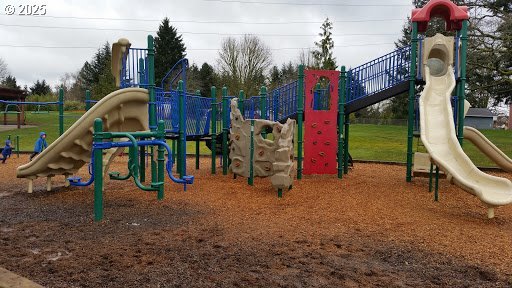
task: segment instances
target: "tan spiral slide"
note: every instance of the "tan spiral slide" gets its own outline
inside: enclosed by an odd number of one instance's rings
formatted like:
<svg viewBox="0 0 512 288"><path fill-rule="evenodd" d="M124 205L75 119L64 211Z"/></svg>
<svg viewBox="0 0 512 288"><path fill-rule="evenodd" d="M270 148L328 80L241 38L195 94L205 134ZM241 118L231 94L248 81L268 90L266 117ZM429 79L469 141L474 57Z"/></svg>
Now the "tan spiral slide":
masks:
<svg viewBox="0 0 512 288"><path fill-rule="evenodd" d="M97 118L101 118L104 122L104 131L117 132L123 132L144 131L148 130L148 90L139 88L127 88L113 92L102 99L98 102L46 149L38 155L32 161L17 168L17 178L29 178L29 192L32 192L32 180L41 177L47 177L47 189L51 190L51 177L58 175L62 175L67 176L75 174L81 167L90 161L92 149L93 122ZM116 150L105 151L106 155L104 165L107 166L116 154Z"/></svg>
<svg viewBox="0 0 512 288"><path fill-rule="evenodd" d="M512 182L507 179L485 174L476 167L462 149L458 142L453 121L453 114L450 101L452 91L455 86L453 67L449 66L443 74L432 75L426 66L426 85L420 97L420 109L421 139L434 163L447 173L452 176L453 182L461 188L477 197L488 206L488 218L494 218L494 207L512 203Z"/></svg>
<svg viewBox="0 0 512 288"><path fill-rule="evenodd" d="M476 129L472 127L464 126L464 139L466 139L473 143L479 150L495 163L499 167L505 171L512 172L512 159L511 159L480 132Z"/></svg>

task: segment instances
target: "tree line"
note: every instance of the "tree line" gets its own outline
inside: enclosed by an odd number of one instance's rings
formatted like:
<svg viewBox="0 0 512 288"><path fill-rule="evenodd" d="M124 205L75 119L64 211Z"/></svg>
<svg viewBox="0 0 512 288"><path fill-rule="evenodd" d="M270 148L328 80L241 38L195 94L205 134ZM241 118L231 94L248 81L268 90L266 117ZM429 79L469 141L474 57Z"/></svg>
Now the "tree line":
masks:
<svg viewBox="0 0 512 288"><path fill-rule="evenodd" d="M270 90L297 79L298 65L302 64L311 69L338 69L337 59L333 56L334 42L332 35L333 23L328 18L321 24L318 40L314 42L314 49L299 51L295 61L273 66L274 61L272 51L264 41L253 35L245 35L237 38L229 37L223 39L215 63L191 64L187 74L187 90L192 93L198 91L203 96L210 97L210 86L227 86L231 95L237 95L239 90L244 90L247 96L257 95L261 86L266 85ZM469 30L467 73L467 98L475 108L512 102L512 3L508 0L455 0L456 4L469 6L471 16ZM64 88L67 100L83 101L86 88L91 90L94 99L98 100L116 89L114 79L111 73L111 45L107 42L100 46L89 61L86 61L77 72L63 74L56 88ZM187 48L179 31L172 26L169 18L164 18L159 25L155 40L155 79L158 86L173 64L187 55ZM401 95L390 100L364 109L356 113L357 117L378 117L403 119L407 117L407 95ZM20 89L16 82L16 78L8 73L7 65L0 57L0 85ZM52 93L52 89L44 79L36 81L32 86L22 88L30 95L38 95ZM396 47L402 47L410 44L411 23L409 18L404 24L401 37L395 42ZM438 33L444 33L444 20L434 19L429 25L426 36L432 36ZM415 7L423 7L429 0L412 0Z"/></svg>

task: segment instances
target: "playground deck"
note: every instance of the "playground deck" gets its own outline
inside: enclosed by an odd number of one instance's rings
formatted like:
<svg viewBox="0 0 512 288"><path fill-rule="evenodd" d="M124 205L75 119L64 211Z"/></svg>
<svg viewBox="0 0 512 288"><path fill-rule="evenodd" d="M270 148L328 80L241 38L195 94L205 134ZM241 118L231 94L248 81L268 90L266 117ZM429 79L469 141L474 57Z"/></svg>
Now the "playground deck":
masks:
<svg viewBox="0 0 512 288"><path fill-rule="evenodd" d="M25 181L15 178L15 167L29 160L25 154L19 159L14 158L2 167L0 198L0 266L48 287L131 287L135 286L168 287L240 286L263 287L346 287L369 286L394 287L463 286L504 287L512 283L512 233L512 206L498 207L496 219L486 219L482 202L444 180L440 182L440 203L433 202L433 195L428 192L428 179L417 178L411 183L404 182L405 166L360 164L347 176L349 180L340 181L333 176L307 176L280 200L267 179L256 179L254 187L246 185L246 179L210 174L208 159L201 159L202 170L194 171L196 182L184 193L177 184L166 185L165 200L158 202L155 194L137 190L131 181L109 182L105 190L105 221L92 223L93 188L63 188L63 178L56 179L54 192L44 191L44 179L37 179L34 194L27 194ZM126 156L117 160L114 170L124 171ZM511 174L495 173L511 180ZM188 171L193 171L193 161L189 161Z"/></svg>

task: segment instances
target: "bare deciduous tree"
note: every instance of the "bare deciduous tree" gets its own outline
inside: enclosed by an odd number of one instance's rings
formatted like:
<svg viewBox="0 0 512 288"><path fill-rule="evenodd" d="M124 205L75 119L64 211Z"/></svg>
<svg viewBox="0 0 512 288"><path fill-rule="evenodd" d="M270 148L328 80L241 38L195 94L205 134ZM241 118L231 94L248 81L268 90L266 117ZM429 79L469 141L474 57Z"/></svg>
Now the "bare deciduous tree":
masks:
<svg viewBox="0 0 512 288"><path fill-rule="evenodd" d="M1 57L0 59L0 81L4 80L9 74L8 67L7 68L7 64Z"/></svg>
<svg viewBox="0 0 512 288"><path fill-rule="evenodd" d="M223 40L219 54L218 64L221 76L232 93L237 93L237 91L243 89L246 93L249 96L258 94L259 86L264 84L265 78L265 73L272 63L272 56L271 51L260 38L252 35L245 35L239 39L228 37Z"/></svg>

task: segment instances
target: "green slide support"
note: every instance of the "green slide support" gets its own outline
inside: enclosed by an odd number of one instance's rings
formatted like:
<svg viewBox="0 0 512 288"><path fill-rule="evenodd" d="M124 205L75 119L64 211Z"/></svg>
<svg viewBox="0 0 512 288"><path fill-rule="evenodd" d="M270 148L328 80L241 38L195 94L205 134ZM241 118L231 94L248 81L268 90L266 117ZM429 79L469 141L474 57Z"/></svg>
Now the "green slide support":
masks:
<svg viewBox="0 0 512 288"><path fill-rule="evenodd" d="M411 48L411 60L409 82L408 110L408 120L407 153L407 158L406 179L407 183L412 181L412 170L413 148L413 136L414 114L415 87L416 76L417 60L418 33L418 25L417 21L412 23Z"/></svg>
<svg viewBox="0 0 512 288"><path fill-rule="evenodd" d="M158 154L157 158L158 164L158 176L157 183L153 183L153 185L157 185L158 188L157 197L158 200L162 200L164 198L165 168L165 148L160 144L157 149L158 149ZM165 142L165 125L163 120L159 120L157 126L157 139L161 141Z"/></svg>

